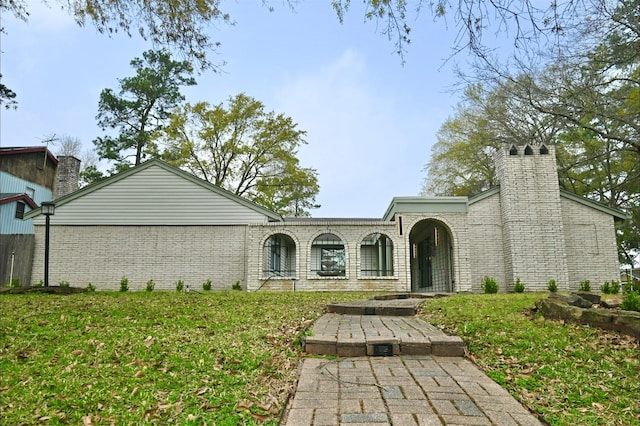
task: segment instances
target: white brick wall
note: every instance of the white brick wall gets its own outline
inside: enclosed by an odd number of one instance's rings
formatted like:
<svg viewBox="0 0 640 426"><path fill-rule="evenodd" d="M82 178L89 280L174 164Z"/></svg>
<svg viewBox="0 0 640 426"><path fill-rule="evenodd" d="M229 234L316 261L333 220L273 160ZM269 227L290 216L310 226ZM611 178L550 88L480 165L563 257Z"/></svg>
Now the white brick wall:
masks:
<svg viewBox="0 0 640 426"><path fill-rule="evenodd" d="M90 282L100 290L119 290L122 276L128 277L130 290L144 290L147 280L154 279L156 290L175 290L175 283L181 279L193 289L201 291L204 280L211 279L213 288L230 289L237 280L245 287L246 254L245 247L246 226L51 226L49 285L56 285L61 281L68 281L72 286L85 287ZM36 237L32 281L36 284L44 275L44 226L35 226Z"/></svg>
<svg viewBox="0 0 640 426"><path fill-rule="evenodd" d="M506 281L505 274L505 262L503 232L501 217L500 195L496 193L469 205L469 243L471 274L471 286L473 292L482 292L481 285L482 279L486 276L496 279L501 290L505 290Z"/></svg>
<svg viewBox="0 0 640 426"><path fill-rule="evenodd" d="M254 291L260 289L278 289L293 290L293 283L291 279L269 278L263 274L263 249L265 241L273 234L287 234L296 242L296 272L295 291L408 291L406 270L401 259L405 250L404 239L398 235L396 224L389 222L345 221L333 221L329 220L310 223L273 223L261 225L249 225L248 230L248 290ZM360 278L360 243L367 235L377 232L387 235L393 241L394 273L393 277ZM321 277L311 271L312 266L310 262L311 246L315 238L324 233L331 233L340 237L345 245L346 272L344 277Z"/></svg>
<svg viewBox="0 0 640 426"><path fill-rule="evenodd" d="M569 286L571 290L578 290L581 281L590 280L592 290L597 291L605 281L619 280L619 262L617 256L617 245L615 237L614 219L611 215L595 210L568 199L562 198L562 210L565 233Z"/></svg>

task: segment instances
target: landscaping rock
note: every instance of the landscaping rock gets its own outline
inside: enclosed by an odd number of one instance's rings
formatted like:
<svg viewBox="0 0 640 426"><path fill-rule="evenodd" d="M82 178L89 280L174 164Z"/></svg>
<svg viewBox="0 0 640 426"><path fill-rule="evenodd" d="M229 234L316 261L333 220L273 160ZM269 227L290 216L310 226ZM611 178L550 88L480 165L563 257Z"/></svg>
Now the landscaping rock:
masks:
<svg viewBox="0 0 640 426"><path fill-rule="evenodd" d="M566 301L569 305L574 306L581 308L588 308L592 307L593 303L577 294L571 294L567 296L566 297Z"/></svg>
<svg viewBox="0 0 640 426"><path fill-rule="evenodd" d="M567 301L571 296L564 297L551 297L536 301L536 306L538 310L545 318L565 320L580 324L589 324L590 326L617 331L634 337L640 340L640 312L592 308L580 308L576 306L569 305Z"/></svg>
<svg viewBox="0 0 640 426"><path fill-rule="evenodd" d="M572 293L579 296L587 300L593 304L600 304L601 300L601 295L596 293L580 291L581 292Z"/></svg>
<svg viewBox="0 0 640 426"><path fill-rule="evenodd" d="M622 298L611 298L613 299L602 300L600 304L601 307L610 309L614 309L619 308L622 302Z"/></svg>

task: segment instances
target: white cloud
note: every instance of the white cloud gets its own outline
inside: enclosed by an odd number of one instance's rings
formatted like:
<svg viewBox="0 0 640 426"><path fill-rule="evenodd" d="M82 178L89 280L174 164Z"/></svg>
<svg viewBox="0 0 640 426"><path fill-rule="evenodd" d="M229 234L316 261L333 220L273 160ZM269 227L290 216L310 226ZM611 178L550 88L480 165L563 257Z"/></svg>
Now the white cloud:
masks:
<svg viewBox="0 0 640 426"><path fill-rule="evenodd" d="M287 111L298 123L300 128L307 131L309 144L300 151L301 162L318 170L321 188L319 202L324 206L313 216L353 216L380 217L397 189L397 179L403 177L404 170L395 170L406 158L405 117L401 116L403 109L395 107L398 101L395 97L375 94L389 92L375 87L369 76L371 72L364 58L353 50L347 50L333 62L314 72L299 76L283 84L276 92L277 111Z"/></svg>

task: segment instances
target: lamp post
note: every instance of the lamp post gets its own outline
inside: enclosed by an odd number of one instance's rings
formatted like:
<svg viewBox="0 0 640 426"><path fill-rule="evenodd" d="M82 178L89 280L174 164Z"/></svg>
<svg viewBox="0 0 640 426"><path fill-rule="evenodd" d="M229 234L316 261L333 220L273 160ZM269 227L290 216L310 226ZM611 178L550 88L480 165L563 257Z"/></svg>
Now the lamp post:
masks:
<svg viewBox="0 0 640 426"><path fill-rule="evenodd" d="M49 286L49 252L50 230L50 216L55 214L55 202L41 202L41 212L45 215L46 219L45 232L45 243L44 276L44 286L47 287Z"/></svg>

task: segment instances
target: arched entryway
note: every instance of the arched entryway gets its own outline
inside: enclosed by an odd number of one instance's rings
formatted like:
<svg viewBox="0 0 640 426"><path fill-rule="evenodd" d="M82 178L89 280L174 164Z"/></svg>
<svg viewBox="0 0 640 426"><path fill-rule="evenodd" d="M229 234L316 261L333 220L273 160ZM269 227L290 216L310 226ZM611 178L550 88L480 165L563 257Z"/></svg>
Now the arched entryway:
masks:
<svg viewBox="0 0 640 426"><path fill-rule="evenodd" d="M411 288L413 292L453 292L454 275L453 255L453 243L450 230L445 224L437 220L427 219L418 222L413 226L409 235L410 247Z"/></svg>

